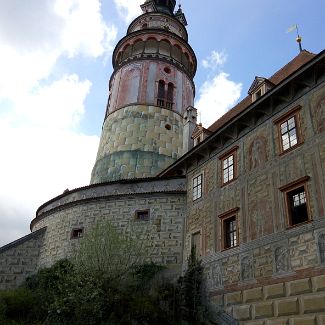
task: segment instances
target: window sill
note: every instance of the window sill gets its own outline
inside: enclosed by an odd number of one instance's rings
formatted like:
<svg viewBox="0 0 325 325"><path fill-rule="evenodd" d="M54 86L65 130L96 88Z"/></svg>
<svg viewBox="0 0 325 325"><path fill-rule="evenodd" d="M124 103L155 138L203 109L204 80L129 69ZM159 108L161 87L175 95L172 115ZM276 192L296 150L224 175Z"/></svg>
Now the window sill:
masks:
<svg viewBox="0 0 325 325"><path fill-rule="evenodd" d="M237 177L236 177L231 180L225 183L222 183L220 187L221 187L221 188L226 186L234 182L239 178Z"/></svg>
<svg viewBox="0 0 325 325"><path fill-rule="evenodd" d="M308 224L313 222L313 219L309 219L309 220L293 225L290 225L285 229L289 230L303 225Z"/></svg>
<svg viewBox="0 0 325 325"><path fill-rule="evenodd" d="M235 245L237 246L227 247L229 248L224 248L220 251L223 252L228 251L232 249L240 247L239 246L239 244Z"/></svg>
<svg viewBox="0 0 325 325"><path fill-rule="evenodd" d="M302 141L297 144L284 151L280 151L282 152L279 154L280 157L290 152L291 152L302 145L304 142Z"/></svg>

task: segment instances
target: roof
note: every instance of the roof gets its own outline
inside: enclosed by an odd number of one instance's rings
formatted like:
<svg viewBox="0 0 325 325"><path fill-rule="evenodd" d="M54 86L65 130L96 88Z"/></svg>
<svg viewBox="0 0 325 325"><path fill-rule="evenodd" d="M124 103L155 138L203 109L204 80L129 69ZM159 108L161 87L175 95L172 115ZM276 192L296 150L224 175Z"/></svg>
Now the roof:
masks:
<svg viewBox="0 0 325 325"><path fill-rule="evenodd" d="M316 56L316 54L303 50L292 60L273 75L267 80L276 85L277 85L298 69L309 61ZM208 128L209 131L214 132L216 131L246 109L252 102L251 94L249 95L240 102L226 113L209 127Z"/></svg>

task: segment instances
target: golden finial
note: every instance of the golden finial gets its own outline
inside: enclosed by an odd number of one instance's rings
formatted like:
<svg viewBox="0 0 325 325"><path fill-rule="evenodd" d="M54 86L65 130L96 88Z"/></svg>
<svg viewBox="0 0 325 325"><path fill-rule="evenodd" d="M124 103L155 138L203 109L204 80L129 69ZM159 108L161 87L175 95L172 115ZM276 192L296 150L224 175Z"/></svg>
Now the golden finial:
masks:
<svg viewBox="0 0 325 325"><path fill-rule="evenodd" d="M299 49L301 53L303 51L302 46L302 38L299 34L298 25L296 24L292 26L287 30L288 33L293 31L296 30L297 35L296 40L299 45Z"/></svg>

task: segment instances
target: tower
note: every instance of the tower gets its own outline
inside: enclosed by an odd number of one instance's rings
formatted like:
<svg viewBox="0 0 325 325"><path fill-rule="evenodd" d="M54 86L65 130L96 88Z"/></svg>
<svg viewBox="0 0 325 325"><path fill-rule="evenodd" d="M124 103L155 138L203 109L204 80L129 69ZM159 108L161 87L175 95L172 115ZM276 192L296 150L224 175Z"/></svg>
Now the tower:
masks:
<svg viewBox="0 0 325 325"><path fill-rule="evenodd" d="M141 6L143 13L128 26L127 35L118 42L113 53L112 62L114 70L109 82L109 97L97 157L92 173L91 184L123 179L142 178L154 176L183 155L189 147L188 142L190 138L187 129L192 128L197 116L192 114L192 121L188 122L188 108L193 106L195 88L193 80L196 70L196 59L195 54L188 43L188 35L185 27L188 23L180 7L174 14L175 0L148 0Z"/></svg>

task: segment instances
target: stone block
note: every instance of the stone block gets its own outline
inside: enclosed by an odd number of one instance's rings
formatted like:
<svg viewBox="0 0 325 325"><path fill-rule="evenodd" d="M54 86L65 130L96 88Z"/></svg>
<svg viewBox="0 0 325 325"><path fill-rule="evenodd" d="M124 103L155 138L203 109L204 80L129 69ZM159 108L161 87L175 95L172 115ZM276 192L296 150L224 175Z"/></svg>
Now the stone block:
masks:
<svg viewBox="0 0 325 325"><path fill-rule="evenodd" d="M263 294L262 287L258 287L260 288L256 288L243 291L243 300L244 302L248 302L261 301L263 298Z"/></svg>
<svg viewBox="0 0 325 325"><path fill-rule="evenodd" d="M242 305L240 306L234 306L233 309L233 317L238 320L242 321L246 320L250 320L251 318L251 306L249 305Z"/></svg>
<svg viewBox="0 0 325 325"><path fill-rule="evenodd" d="M290 325L316 325L316 320L315 316L298 316L300 317L295 317L290 319L289 324Z"/></svg>
<svg viewBox="0 0 325 325"><path fill-rule="evenodd" d="M288 319L286 318L278 319L280 318L274 318L276 319L267 320L265 324L266 325L287 325L288 323Z"/></svg>
<svg viewBox="0 0 325 325"><path fill-rule="evenodd" d="M325 314L323 315L318 315L317 318L317 325L324 325L325 323Z"/></svg>
<svg viewBox="0 0 325 325"><path fill-rule="evenodd" d="M305 293L310 293L312 290L311 282L309 278L305 279L303 279L290 282L289 282L286 284L288 293L289 296L293 296L298 295Z"/></svg>
<svg viewBox="0 0 325 325"><path fill-rule="evenodd" d="M325 295L323 294L313 294L315 295L305 296L303 298L303 309L304 313L308 313L323 312L325 311Z"/></svg>
<svg viewBox="0 0 325 325"><path fill-rule="evenodd" d="M243 324L248 325L264 325L264 321L260 320L262 321L256 320L258 321L248 321L243 323Z"/></svg>
<svg viewBox="0 0 325 325"><path fill-rule="evenodd" d="M325 291L325 275L320 275L322 276L319 276L312 278L313 290L318 292L321 291Z"/></svg>
<svg viewBox="0 0 325 325"><path fill-rule="evenodd" d="M224 304L224 302L223 295L216 295L212 297L211 298L212 303L218 306L223 306Z"/></svg>
<svg viewBox="0 0 325 325"><path fill-rule="evenodd" d="M240 291L232 293L225 294L225 302L226 306L238 304L242 303L242 292Z"/></svg>
<svg viewBox="0 0 325 325"><path fill-rule="evenodd" d="M264 303L259 303L254 305L253 308L253 314L256 319L265 318L270 318L274 316L273 303L274 302L262 302Z"/></svg>
<svg viewBox="0 0 325 325"><path fill-rule="evenodd" d="M275 315L278 316L283 316L299 314L299 303L298 298L291 298L287 299L283 299L276 301L275 306Z"/></svg>
<svg viewBox="0 0 325 325"><path fill-rule="evenodd" d="M280 284L276 284L267 286L264 287L265 297L267 299L283 297L285 296L285 287L283 283L278 283Z"/></svg>

